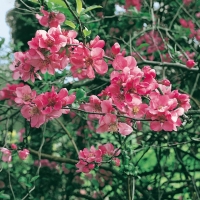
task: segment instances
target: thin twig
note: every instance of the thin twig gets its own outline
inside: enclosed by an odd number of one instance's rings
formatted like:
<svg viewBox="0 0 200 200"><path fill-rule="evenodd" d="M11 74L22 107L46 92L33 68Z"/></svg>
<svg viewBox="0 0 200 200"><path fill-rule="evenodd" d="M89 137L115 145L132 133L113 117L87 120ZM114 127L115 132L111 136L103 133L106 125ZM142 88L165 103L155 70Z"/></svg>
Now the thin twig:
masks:
<svg viewBox="0 0 200 200"><path fill-rule="evenodd" d="M13 197L14 200L16 199L15 196L12 186L10 176L10 171L9 170L7 171L8 175L9 183L10 189L12 193Z"/></svg>
<svg viewBox="0 0 200 200"><path fill-rule="evenodd" d="M191 96L193 96L193 92L194 93L198 83L200 75L200 73L198 73L196 77L196 79L191 92L190 95Z"/></svg>
<svg viewBox="0 0 200 200"><path fill-rule="evenodd" d="M72 143L76 151L77 155L79 154L79 151L77 146L76 143L75 143L73 138L70 133L64 125L59 119L55 119L61 126L68 136Z"/></svg>

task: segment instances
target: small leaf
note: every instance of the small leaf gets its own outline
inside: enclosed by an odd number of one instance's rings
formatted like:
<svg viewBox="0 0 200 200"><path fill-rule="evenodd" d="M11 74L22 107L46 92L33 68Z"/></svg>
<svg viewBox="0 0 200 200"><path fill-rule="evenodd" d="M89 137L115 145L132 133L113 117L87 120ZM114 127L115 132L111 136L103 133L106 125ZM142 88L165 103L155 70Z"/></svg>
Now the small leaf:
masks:
<svg viewBox="0 0 200 200"><path fill-rule="evenodd" d="M82 1L80 0L76 0L77 10L78 15L80 15L80 14L82 10Z"/></svg>
<svg viewBox="0 0 200 200"><path fill-rule="evenodd" d="M30 182L34 182L35 180L39 178L39 175L32 177L30 181Z"/></svg>
<svg viewBox="0 0 200 200"><path fill-rule="evenodd" d="M86 93L85 91L81 89L77 89L76 94L76 100L79 100L85 97Z"/></svg>
<svg viewBox="0 0 200 200"><path fill-rule="evenodd" d="M102 8L102 6L94 5L92 6L90 6L86 8L86 9L81 12L81 15L85 14L85 13L94 9L101 8Z"/></svg>
<svg viewBox="0 0 200 200"><path fill-rule="evenodd" d="M85 37L89 36L91 34L91 30L85 29L83 31Z"/></svg>
<svg viewBox="0 0 200 200"><path fill-rule="evenodd" d="M65 23L68 27L69 26L74 29L76 28L76 25L72 22L68 20L66 20Z"/></svg>
<svg viewBox="0 0 200 200"><path fill-rule="evenodd" d="M58 5L66 7L66 5L63 0L50 0L50 2L52 2Z"/></svg>

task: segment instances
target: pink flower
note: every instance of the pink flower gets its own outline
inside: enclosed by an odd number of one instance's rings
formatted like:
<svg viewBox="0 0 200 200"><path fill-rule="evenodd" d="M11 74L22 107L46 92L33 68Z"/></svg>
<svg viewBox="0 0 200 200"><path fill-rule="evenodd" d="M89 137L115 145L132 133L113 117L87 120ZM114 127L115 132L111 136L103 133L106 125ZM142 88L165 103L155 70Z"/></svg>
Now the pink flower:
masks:
<svg viewBox="0 0 200 200"><path fill-rule="evenodd" d="M106 73L108 69L108 65L107 64L103 59L104 54L104 50L98 47L96 48L92 48L92 50L91 51L80 45L74 52L71 56L70 60L72 64L72 70L73 68L72 74L74 70L73 67L74 65L78 73L80 73L84 70L81 69L84 69L86 74L88 78L92 79L95 78L94 69L98 74L102 75ZM78 71L80 68L80 72Z"/></svg>
<svg viewBox="0 0 200 200"><path fill-rule="evenodd" d="M195 64L194 60L189 60L186 62L186 66L189 68L193 68L194 67L196 63Z"/></svg>
<svg viewBox="0 0 200 200"><path fill-rule="evenodd" d="M19 151L18 150L18 155L21 160L25 160L28 156L29 154L29 150L28 149L24 149Z"/></svg>
<svg viewBox="0 0 200 200"><path fill-rule="evenodd" d="M21 113L23 117L27 119L27 120L31 122L31 127L35 127L38 128L43 124L45 123L46 119L45 115L42 112L43 107L43 103L41 101L37 96L32 102L32 104L28 104L23 106L21 110Z"/></svg>
<svg viewBox="0 0 200 200"><path fill-rule="evenodd" d="M98 48L96 47L103 48L105 45L105 41L104 40L100 40L100 37L97 35L94 39L90 41L90 43L89 47L92 48Z"/></svg>
<svg viewBox="0 0 200 200"><path fill-rule="evenodd" d="M94 147L95 146L92 146L89 151L87 148L85 148L79 152L79 157L80 161L76 164L77 169L78 168L77 172L81 172L88 173L90 172L90 170L94 169L96 163L97 164L101 164L102 158L102 154L101 150L98 149L97 151Z"/></svg>
<svg viewBox="0 0 200 200"><path fill-rule="evenodd" d="M119 43L116 42L111 48L113 54L116 55L119 53L120 53L120 47Z"/></svg>
<svg viewBox="0 0 200 200"><path fill-rule="evenodd" d="M0 147L0 150L2 153L3 154L1 159L2 159L3 162L11 162L12 160L12 158L10 150L9 150L6 148L2 147L1 149Z"/></svg>
<svg viewBox="0 0 200 200"><path fill-rule="evenodd" d="M18 83L20 84L7 84L6 87L5 87L1 90L0 91L0 100L6 100L4 99L12 100L14 101L16 97L16 90L18 87L22 87L25 85L22 83Z"/></svg>
<svg viewBox="0 0 200 200"><path fill-rule="evenodd" d="M16 94L17 98L16 96L15 101L18 104L30 104L32 100L36 97L36 92L37 91L31 90L30 86L26 85L25 86L16 88Z"/></svg>
<svg viewBox="0 0 200 200"><path fill-rule="evenodd" d="M83 109L86 111L90 112L105 113L111 112L113 109L112 105L112 101L110 100L105 100L101 101L97 96L93 95L91 95L89 101L89 103L82 104ZM89 114L89 118L92 119L97 118L98 120L101 116L102 115L94 114Z"/></svg>
<svg viewBox="0 0 200 200"><path fill-rule="evenodd" d="M114 115L109 113L107 114L106 115L101 117L99 121L99 126L96 131L97 133L110 132L118 132L123 135L128 135L132 133L133 131L132 127L129 125L125 123L119 122L118 123L116 115Z"/></svg>
<svg viewBox="0 0 200 200"><path fill-rule="evenodd" d="M28 81L29 79L33 82L35 81L35 77L41 80L41 78L39 74L37 72L38 70L33 66L29 63L30 57L33 58L33 56L36 54L38 58L39 57L38 52L29 50L29 51L25 53L19 52L17 52L14 54L15 60L11 66L10 64L10 70L13 71L13 79L16 80L20 78L25 81ZM34 55L32 55L33 53Z"/></svg>
<svg viewBox="0 0 200 200"><path fill-rule="evenodd" d="M114 156L114 157L119 155L121 152L119 149L114 149L114 147L111 143L107 143L103 145L100 145L99 147L100 151L101 149L102 155L106 155L111 157Z"/></svg>
<svg viewBox="0 0 200 200"><path fill-rule="evenodd" d="M62 24L65 20L65 15L61 13L49 12L45 11L42 6L41 11L43 15L43 16L38 15L40 14L36 14L36 17L41 25L47 27L49 26L50 28L53 27L57 28L59 24Z"/></svg>
<svg viewBox="0 0 200 200"><path fill-rule="evenodd" d="M63 35L62 34L60 26L56 27L58 28L54 28L54 27L49 29L47 33L41 35L41 37L39 39L39 47L42 48L48 49L51 53L56 52L57 52L61 49L60 48L65 46L67 42L67 40L65 36Z"/></svg>
<svg viewBox="0 0 200 200"><path fill-rule="evenodd" d="M46 116L46 120L60 117L63 114L61 113L65 113L65 114L69 113L69 109L63 109L63 107L73 103L75 99L76 98L74 94L73 94L69 96L68 94L68 90L64 88L60 90L61 91L57 94L54 89L54 87L52 87L52 91L51 92L47 92L38 96L40 99L42 103L43 109L40 111Z"/></svg>

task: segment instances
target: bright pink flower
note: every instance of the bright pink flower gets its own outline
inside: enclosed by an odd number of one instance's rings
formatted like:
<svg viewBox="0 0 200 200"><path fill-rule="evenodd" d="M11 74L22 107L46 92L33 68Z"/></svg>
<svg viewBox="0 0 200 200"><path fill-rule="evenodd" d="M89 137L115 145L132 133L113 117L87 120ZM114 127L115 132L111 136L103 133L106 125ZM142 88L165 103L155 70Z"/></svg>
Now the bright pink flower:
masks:
<svg viewBox="0 0 200 200"><path fill-rule="evenodd" d="M193 68L194 67L196 63L195 64L194 60L189 60L186 62L186 66L189 68Z"/></svg>
<svg viewBox="0 0 200 200"><path fill-rule="evenodd" d="M21 160L25 160L28 156L29 154L29 150L28 149L24 149L19 151L18 150L18 155Z"/></svg>
<svg viewBox="0 0 200 200"><path fill-rule="evenodd" d="M32 90L31 90L30 86L26 85L22 87L18 87L16 90L16 95L15 102L18 104L30 104L32 100L36 97L36 91Z"/></svg>
<svg viewBox="0 0 200 200"><path fill-rule="evenodd" d="M97 164L101 164L102 160L102 154L101 150L98 149L97 151L94 147L95 146L92 146L89 151L87 148L85 148L79 152L79 157L80 161L76 164L77 169L78 168L77 172L81 172L88 173L90 172L90 170L94 169L96 163Z"/></svg>
<svg viewBox="0 0 200 200"><path fill-rule="evenodd" d="M38 96L37 98L38 98L41 100L43 108L41 111L46 117L46 120L60 117L62 114L63 113L67 114L71 110L67 109L62 109L66 106L73 103L75 99L76 98L74 94L73 94L69 96L68 94L68 90L64 88L60 90L61 91L57 94L54 89L54 87L52 87L52 91L51 92L47 92Z"/></svg>
<svg viewBox="0 0 200 200"><path fill-rule="evenodd" d="M75 38L77 37L78 33L76 31L72 30L64 30L63 28L62 33L62 35L65 36L67 44L79 44L79 41L76 39Z"/></svg>
<svg viewBox="0 0 200 200"><path fill-rule="evenodd" d="M36 77L41 80L41 78L39 74L37 72L38 70L33 66L29 63L30 57L33 58L34 55L31 54L33 53L37 55L38 58L39 56L38 54L35 50L34 52L30 50L29 51L25 53L19 52L17 52L14 54L15 60L11 66L10 64L10 70L13 71L13 79L16 80L20 78L25 81L28 81L29 79L33 82L35 81L35 77Z"/></svg>
<svg viewBox="0 0 200 200"><path fill-rule="evenodd" d="M55 54L51 54L44 57L45 58L32 59L29 61L31 65L35 67L36 69L41 71L42 74L45 74L47 72L52 75L56 74L55 73L55 69L61 69L65 68L60 64L62 64L62 60L60 59L62 59L59 55L58 53L53 53Z"/></svg>
<svg viewBox="0 0 200 200"><path fill-rule="evenodd" d="M94 69L98 74L102 75L106 73L108 69L108 65L107 64L103 59L104 54L104 50L98 47L96 48L92 48L91 51L80 45L74 52L71 56L70 60L72 64L72 66L75 66L80 69L80 73L82 72L82 68L83 69L87 70L85 71L88 78L92 79L95 78ZM78 68L77 71L78 73Z"/></svg>
<svg viewBox="0 0 200 200"><path fill-rule="evenodd" d="M39 39L39 46L40 48L44 48L48 50L50 50L51 53L56 52L57 52L61 49L60 48L65 46L67 42L67 40L65 36L63 35L62 34L60 26L56 27L58 28L54 28L54 27L49 29L44 35L43 33Z"/></svg>
<svg viewBox="0 0 200 200"><path fill-rule="evenodd" d="M114 157L119 155L121 152L119 149L114 149L114 147L111 143L107 143L103 145L100 145L99 147L100 151L101 149L102 155L106 155L111 157L114 156Z"/></svg>
<svg viewBox="0 0 200 200"><path fill-rule="evenodd" d="M80 150L79 155L79 159L82 160L83 160L89 163L94 162L100 163L102 160L102 154L101 150L98 149L97 151L94 147L95 146L91 146L90 150L89 150L86 148L85 148L82 150Z"/></svg>
<svg viewBox="0 0 200 200"><path fill-rule="evenodd" d="M168 131L177 131L177 126L180 126L181 124L181 122L180 117L179 119L177 115L174 111L174 113L166 111L165 113L160 113L156 116L151 118L153 120L157 120L155 121L151 121L150 124L150 128L155 131L159 131L163 130Z"/></svg>
<svg viewBox="0 0 200 200"><path fill-rule="evenodd" d="M99 126L96 131L97 133L110 132L118 132L123 135L128 135L132 133L133 131L132 127L129 125L125 123L119 122L118 123L116 115L114 115L109 113L107 114L106 115L101 117L99 121Z"/></svg>
<svg viewBox="0 0 200 200"><path fill-rule="evenodd" d="M144 117L146 113L146 111L148 107L148 106L147 104L139 103L141 104L131 103L133 104L129 104L128 115L128 116L138 119L140 119ZM134 98L133 101L134 103Z"/></svg>
<svg viewBox="0 0 200 200"><path fill-rule="evenodd" d="M183 108L184 110L184 112L186 112L191 108L189 95L185 94L182 94L177 91L179 90L175 90L173 91L169 94L170 98L176 98L178 103L178 108Z"/></svg>
<svg viewBox="0 0 200 200"><path fill-rule="evenodd" d="M117 55L112 63L113 68L116 70L123 70L127 65L127 60L121 55Z"/></svg>
<svg viewBox="0 0 200 200"><path fill-rule="evenodd" d="M10 150L9 150L6 148L2 147L3 148L0 148L1 153L2 151L2 157L1 158L3 162L11 162L12 160L12 158Z"/></svg>
<svg viewBox="0 0 200 200"><path fill-rule="evenodd" d="M113 54L116 55L119 53L120 53L120 47L119 43L116 42L111 48Z"/></svg>
<svg viewBox="0 0 200 200"><path fill-rule="evenodd" d="M90 43L89 47L92 48L98 48L96 47L103 48L105 45L105 41L104 40L100 40L100 37L97 35L94 39L90 41Z"/></svg>
<svg viewBox="0 0 200 200"><path fill-rule="evenodd" d="M91 97L90 95L89 103L86 103L82 105L85 111L92 112L103 113L107 113L112 111L113 109L112 105L112 101L110 100L105 100L101 101L97 96L93 95ZM101 116L102 115L94 114L89 114L89 118L92 119L97 118L98 120Z"/></svg>
<svg viewBox="0 0 200 200"><path fill-rule="evenodd" d="M42 9L44 8L42 6L41 11L44 16L40 16L39 14L36 14L36 17L41 25L47 27L56 27L54 28L58 27L58 25L63 23L65 20L65 15L61 13L49 12L48 12Z"/></svg>
<svg viewBox="0 0 200 200"><path fill-rule="evenodd" d="M43 124L45 123L46 119L45 115L42 112L43 107L43 103L41 101L37 96L32 102L32 104L24 105L21 110L21 113L23 117L27 119L27 120L31 122L31 127L35 127L38 128Z"/></svg>

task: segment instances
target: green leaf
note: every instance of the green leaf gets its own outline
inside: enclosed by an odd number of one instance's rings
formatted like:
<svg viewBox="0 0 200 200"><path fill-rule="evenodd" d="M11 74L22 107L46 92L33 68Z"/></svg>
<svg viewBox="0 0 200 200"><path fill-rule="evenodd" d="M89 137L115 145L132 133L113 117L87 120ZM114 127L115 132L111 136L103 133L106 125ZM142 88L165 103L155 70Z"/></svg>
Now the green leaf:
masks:
<svg viewBox="0 0 200 200"><path fill-rule="evenodd" d="M66 7L65 2L64 4L63 0L49 0L47 1L52 2L58 5Z"/></svg>
<svg viewBox="0 0 200 200"><path fill-rule="evenodd" d="M89 36L91 34L91 30L85 29L83 31L85 37Z"/></svg>
<svg viewBox="0 0 200 200"><path fill-rule="evenodd" d="M76 9L79 16L82 10L82 1L80 0L76 0L77 9Z"/></svg>
<svg viewBox="0 0 200 200"><path fill-rule="evenodd" d="M31 182L33 182L39 178L39 175L32 177L30 181Z"/></svg>
<svg viewBox="0 0 200 200"><path fill-rule="evenodd" d="M76 100L80 100L86 96L86 92L82 89L77 89L76 92Z"/></svg>
<svg viewBox="0 0 200 200"><path fill-rule="evenodd" d="M85 14L85 13L94 9L101 8L102 8L102 6L94 5L92 6L90 6L86 8L86 9L81 12L81 15Z"/></svg>
<svg viewBox="0 0 200 200"><path fill-rule="evenodd" d="M4 194L0 193L0 199L10 199L10 196L8 194Z"/></svg>
<svg viewBox="0 0 200 200"><path fill-rule="evenodd" d="M76 25L72 22L68 20L66 20L65 23L66 25L74 29L76 28Z"/></svg>

